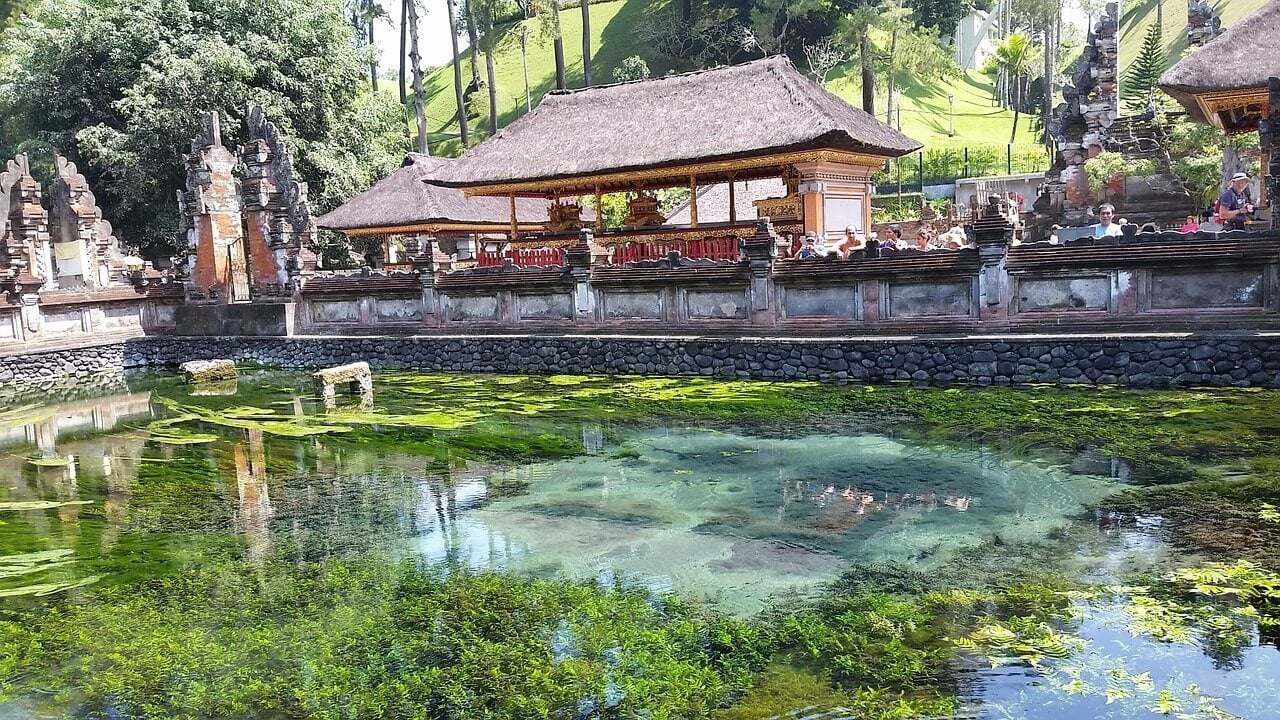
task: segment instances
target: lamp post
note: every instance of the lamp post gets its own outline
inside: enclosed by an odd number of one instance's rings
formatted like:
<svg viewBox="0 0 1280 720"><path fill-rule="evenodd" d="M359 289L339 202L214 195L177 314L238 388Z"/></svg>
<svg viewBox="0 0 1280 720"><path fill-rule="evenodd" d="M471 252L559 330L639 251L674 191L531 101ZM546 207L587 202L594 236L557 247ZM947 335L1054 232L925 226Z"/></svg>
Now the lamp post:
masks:
<svg viewBox="0 0 1280 720"><path fill-rule="evenodd" d="M955 134L954 125L954 100L955 98L954 93L948 93L947 97L949 109L949 129L948 136L952 138Z"/></svg>

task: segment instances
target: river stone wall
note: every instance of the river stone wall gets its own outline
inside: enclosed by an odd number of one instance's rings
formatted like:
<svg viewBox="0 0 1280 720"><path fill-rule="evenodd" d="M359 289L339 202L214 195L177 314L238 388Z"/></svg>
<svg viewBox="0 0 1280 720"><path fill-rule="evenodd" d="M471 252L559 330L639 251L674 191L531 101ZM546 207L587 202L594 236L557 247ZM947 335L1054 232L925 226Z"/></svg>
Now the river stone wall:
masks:
<svg viewBox="0 0 1280 720"><path fill-rule="evenodd" d="M1134 387L1209 386L1280 386L1280 335L1235 337L1222 335L1189 338L1084 336L1065 338L1027 338L811 339L807 340L590 336L390 337L199 338L147 337L78 351L66 350L41 354L0 356L0 384L46 384L58 376L85 377L112 369L174 366L188 360L221 358L299 369L366 361L375 369L413 369L435 371L533 373L610 373L869 381L910 381L923 384L1007 385L1029 383L1121 385Z"/></svg>

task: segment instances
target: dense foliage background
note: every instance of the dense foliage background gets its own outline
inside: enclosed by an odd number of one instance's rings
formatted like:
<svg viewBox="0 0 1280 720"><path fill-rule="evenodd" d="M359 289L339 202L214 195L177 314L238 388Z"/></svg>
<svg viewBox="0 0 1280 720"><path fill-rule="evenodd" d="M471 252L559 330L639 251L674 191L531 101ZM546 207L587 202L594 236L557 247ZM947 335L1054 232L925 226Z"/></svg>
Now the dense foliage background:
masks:
<svg viewBox="0 0 1280 720"><path fill-rule="evenodd" d="M397 166L409 147L403 113L392 92L372 94L367 87L368 55L357 47L338 0L36 0L0 38L0 155L29 152L41 180L50 177L54 151L77 162L97 194L98 202L125 242L151 255L164 254L174 241L177 224L176 193L186 181L182 160L203 110L216 109L223 113L223 141L232 150L243 138L242 118L249 104L261 104L294 145L300 176L309 183L313 208L323 211L348 198Z"/></svg>

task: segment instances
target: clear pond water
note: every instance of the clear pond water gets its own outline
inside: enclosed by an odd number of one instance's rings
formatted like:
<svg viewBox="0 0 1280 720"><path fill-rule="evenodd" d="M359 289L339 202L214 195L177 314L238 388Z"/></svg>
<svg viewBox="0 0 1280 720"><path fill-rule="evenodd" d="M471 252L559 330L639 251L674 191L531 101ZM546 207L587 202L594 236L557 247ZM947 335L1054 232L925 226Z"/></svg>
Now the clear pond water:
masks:
<svg viewBox="0 0 1280 720"><path fill-rule="evenodd" d="M853 568L882 567L922 577L1036 565L1032 570L1090 586L1120 585L1205 559L1174 548L1161 516L1089 510L1132 480L1129 460L1094 449L983 443L893 409L861 413L818 406L811 412L767 412L774 385L709 381L394 375L378 378L375 408L347 407L328 415L310 398L302 376L260 371L230 385L194 391L164 376L117 380L65 397L12 397L0 412L0 601L10 622L63 606L92 606L107 590L146 586L209 562L296 569L328 558L412 560L445 568L624 585L660 597L668 594L743 619L814 596ZM1089 644L1071 655L1105 687L1116 665L1150 673L1154 688L1177 688L1183 715L1280 718L1280 654L1254 625L1241 625L1250 636L1216 657L1199 643L1168 643L1130 632L1133 617L1122 594L1073 601L1077 612L1062 625ZM1026 663L992 668L977 650L955 661L955 715L989 718L1158 717L1149 699L1069 692ZM20 668L6 668L0 653L0 669L13 675L0 718L82 716L149 717L144 709L93 706L71 692L45 692ZM793 716L842 714L819 704L793 707ZM1208 711L1183 692L1190 684L1215 701ZM832 387L808 392L838 394L862 390ZM720 412L741 402L752 412ZM244 717L275 717L249 707Z"/></svg>

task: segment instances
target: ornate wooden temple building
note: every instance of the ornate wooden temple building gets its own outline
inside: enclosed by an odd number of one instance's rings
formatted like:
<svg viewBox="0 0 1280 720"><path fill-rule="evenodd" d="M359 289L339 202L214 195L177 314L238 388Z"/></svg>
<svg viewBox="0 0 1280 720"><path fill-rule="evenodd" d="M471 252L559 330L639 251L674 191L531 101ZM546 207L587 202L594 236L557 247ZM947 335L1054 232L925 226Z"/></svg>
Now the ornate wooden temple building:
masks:
<svg viewBox="0 0 1280 720"><path fill-rule="evenodd" d="M436 174L435 182L463 189L471 197L506 197L512 207L521 196L551 200L548 234L513 237L514 245L549 247L574 243L572 231L592 226L595 243L606 253L634 244L651 249L654 258L676 249L687 257L719 257L722 243L752 234L756 217L737 217L734 193L740 182L768 178L782 179L779 196L755 202L758 216L771 218L778 230L843 237L846 227L869 228L871 220L871 177L887 159L915 151L921 145L853 107L802 75L783 55L737 65L649 80L552 93L535 109ZM599 213L594 224L583 219L579 197L594 198L597 209L603 193L631 192L628 215L621 228L605 228ZM698 213L699 187L725 183L733 212L727 220L707 223ZM666 225L651 190L689 187L688 224ZM626 257L639 258L646 254L621 250Z"/></svg>

